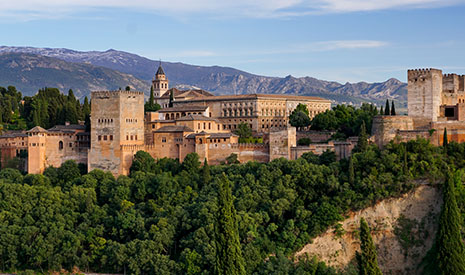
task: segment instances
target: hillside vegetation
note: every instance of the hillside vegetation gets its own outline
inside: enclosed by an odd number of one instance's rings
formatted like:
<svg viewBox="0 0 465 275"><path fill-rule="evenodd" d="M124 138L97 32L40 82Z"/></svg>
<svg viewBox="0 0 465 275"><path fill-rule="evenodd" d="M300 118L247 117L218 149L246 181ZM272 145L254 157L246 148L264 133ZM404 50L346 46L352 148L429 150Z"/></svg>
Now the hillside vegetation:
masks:
<svg viewBox="0 0 465 275"><path fill-rule="evenodd" d="M243 259L246 274L335 274L337 271L314 259L301 260L296 266L291 256L316 237L342 220L346 213L363 209L385 198L401 196L415 188L415 179L427 179L433 182L442 182L445 170L465 167L465 144L450 143L447 155L441 147L435 147L422 139L401 144L389 144L383 151L371 146L354 155L352 160L335 161L334 153L327 152L320 156L308 154L295 161L278 159L266 164L252 162L238 165L202 166L197 154L189 154L182 164L170 159L153 160L147 153L137 152L130 176L121 176L116 179L109 173L95 170L87 174L74 163L69 161L59 168L48 168L43 175L22 175L18 170L6 169L0 170L0 269L5 272L30 269L42 272L77 267L85 271L140 274L213 274L218 267L219 244L222 238L239 239L240 249L234 256ZM221 262L221 266L232 267L229 262ZM463 198L458 204L465 211ZM221 230L220 224L230 224ZM233 203L226 202L232 198Z"/></svg>

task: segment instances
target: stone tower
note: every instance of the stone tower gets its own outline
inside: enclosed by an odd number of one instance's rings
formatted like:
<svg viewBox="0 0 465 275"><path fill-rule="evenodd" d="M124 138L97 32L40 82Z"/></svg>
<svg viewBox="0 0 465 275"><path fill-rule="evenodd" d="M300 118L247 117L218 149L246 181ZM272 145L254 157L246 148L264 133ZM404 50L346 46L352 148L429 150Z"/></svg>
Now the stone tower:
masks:
<svg viewBox="0 0 465 275"><path fill-rule="evenodd" d="M100 91L91 93L91 146L88 156L88 170L99 169L110 171L115 175L123 174L127 174L129 167L125 164L129 161L123 158L127 157L133 157L124 153L127 148L141 149L144 145L144 93L135 91L118 91Z"/></svg>
<svg viewBox="0 0 465 275"><path fill-rule="evenodd" d="M152 85L154 93L155 98L163 96L167 91L168 90L169 82L165 74L160 62L158 69L155 75L155 79L153 80L152 81Z"/></svg>
<svg viewBox="0 0 465 275"><path fill-rule="evenodd" d="M440 114L440 106L442 103L442 83L443 85L442 76L443 78L442 71L437 69L418 69L414 70L408 70L408 115L413 118L415 127L421 127L432 121L437 121L437 119Z"/></svg>

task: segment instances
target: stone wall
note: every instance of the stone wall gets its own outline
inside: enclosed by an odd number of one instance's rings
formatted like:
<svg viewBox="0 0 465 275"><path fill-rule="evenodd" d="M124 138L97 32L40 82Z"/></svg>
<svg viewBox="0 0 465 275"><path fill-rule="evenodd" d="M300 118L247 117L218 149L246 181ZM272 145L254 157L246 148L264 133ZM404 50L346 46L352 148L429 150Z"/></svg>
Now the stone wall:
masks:
<svg viewBox="0 0 465 275"><path fill-rule="evenodd" d="M297 141L302 138L308 138L313 142L319 143L320 142L326 142L329 138L330 140L331 136L336 132L334 131L320 131L311 130L307 131L297 131L296 136Z"/></svg>
<svg viewBox="0 0 465 275"><path fill-rule="evenodd" d="M381 148L395 138L398 133L398 130L413 130L414 128L413 121L411 117L407 116L375 116L373 119L372 129L372 133L375 138L375 143Z"/></svg>
<svg viewBox="0 0 465 275"><path fill-rule="evenodd" d="M274 131L269 133L269 149L270 161L274 160L274 159L283 157L287 159L291 159L291 148L296 146L296 128L294 127L287 128L289 129L278 131Z"/></svg>
<svg viewBox="0 0 465 275"><path fill-rule="evenodd" d="M432 121L436 121L439 115L439 108L442 103L443 81L442 71L437 69L419 69L415 70L408 70L408 115L415 119Z"/></svg>

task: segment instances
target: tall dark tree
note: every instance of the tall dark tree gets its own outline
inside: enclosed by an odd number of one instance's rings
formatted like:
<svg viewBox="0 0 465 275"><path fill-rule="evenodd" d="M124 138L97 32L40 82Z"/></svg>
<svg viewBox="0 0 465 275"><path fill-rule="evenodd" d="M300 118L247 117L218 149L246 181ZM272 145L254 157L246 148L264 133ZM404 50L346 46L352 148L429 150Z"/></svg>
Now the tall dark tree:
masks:
<svg viewBox="0 0 465 275"><path fill-rule="evenodd" d="M153 87L152 85L150 91L150 96L148 101L144 104L144 112L153 112L157 111L162 108L161 107L158 103L155 103Z"/></svg>
<svg viewBox="0 0 465 275"><path fill-rule="evenodd" d="M444 128L443 137L443 147L447 147L448 145L447 129L448 128Z"/></svg>
<svg viewBox="0 0 465 275"><path fill-rule="evenodd" d="M202 168L202 176L203 184L205 185L209 183L210 183L211 179L210 167L209 166L206 158L205 158L203 167Z"/></svg>
<svg viewBox="0 0 465 275"><path fill-rule="evenodd" d="M216 273L227 275L245 274L245 265L242 253L239 237L238 224L236 211L234 205L234 200L229 180L224 173L218 178L219 191L218 189L218 214L215 226L216 238Z"/></svg>
<svg viewBox="0 0 465 275"><path fill-rule="evenodd" d="M444 204L441 212L437 238L436 240L438 268L439 268L441 274L465 274L465 249L461 235L461 218L456 199L455 189L455 185L460 182L460 178L458 176L448 172L446 178L443 194L443 198Z"/></svg>
<svg viewBox="0 0 465 275"><path fill-rule="evenodd" d="M125 91L130 91L131 89L131 87L130 86L126 86L125 89Z"/></svg>
<svg viewBox="0 0 465 275"><path fill-rule="evenodd" d="M383 106L381 106L379 114L382 115L384 115L384 110Z"/></svg>
<svg viewBox="0 0 465 275"><path fill-rule="evenodd" d="M174 98L174 94L172 89L170 92L169 103L169 107L173 107Z"/></svg>
<svg viewBox="0 0 465 275"><path fill-rule="evenodd" d="M354 159L352 155L349 160L349 175L348 179L350 184L354 184L355 180L354 162Z"/></svg>
<svg viewBox="0 0 465 275"><path fill-rule="evenodd" d="M384 115L388 115L392 114L390 112L390 107L389 102L387 99L386 102L384 111Z"/></svg>
<svg viewBox="0 0 465 275"><path fill-rule="evenodd" d="M396 114L395 105L394 106L394 101L390 102L392 103L391 106L390 114L393 116L397 115Z"/></svg>
<svg viewBox="0 0 465 275"><path fill-rule="evenodd" d="M368 135L366 129L365 123L363 120L362 123L360 127L360 133L359 135L357 144L355 148L354 148L356 152L362 152L366 150L368 146Z"/></svg>
<svg viewBox="0 0 465 275"><path fill-rule="evenodd" d="M370 229L367 223L364 218L361 218L360 223L360 233L361 249L361 253L357 259L359 262L358 267L359 265L359 275L383 275L379 267L377 259L377 254L376 249L371 236Z"/></svg>

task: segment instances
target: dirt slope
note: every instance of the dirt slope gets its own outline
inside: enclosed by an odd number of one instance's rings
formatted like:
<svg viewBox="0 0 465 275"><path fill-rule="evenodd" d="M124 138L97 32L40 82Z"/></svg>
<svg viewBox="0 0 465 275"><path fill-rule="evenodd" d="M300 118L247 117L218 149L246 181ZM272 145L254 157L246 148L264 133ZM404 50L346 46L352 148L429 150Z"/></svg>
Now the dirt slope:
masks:
<svg viewBox="0 0 465 275"><path fill-rule="evenodd" d="M384 274L420 274L417 267L426 253L432 246L437 228L437 221L442 205L442 195L436 188L426 185L421 185L413 191L399 198L385 200L372 207L353 213L341 223L343 230L330 229L305 246L302 250L296 253L296 258L303 256L307 253L311 256L315 255L321 260L332 266L339 268L345 268L355 258L355 252L360 250L360 245L358 234L360 217L364 217L372 229L372 235L378 251L378 261Z"/></svg>

